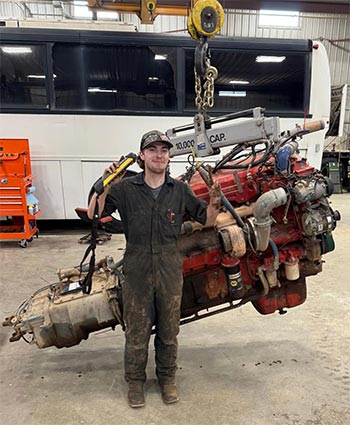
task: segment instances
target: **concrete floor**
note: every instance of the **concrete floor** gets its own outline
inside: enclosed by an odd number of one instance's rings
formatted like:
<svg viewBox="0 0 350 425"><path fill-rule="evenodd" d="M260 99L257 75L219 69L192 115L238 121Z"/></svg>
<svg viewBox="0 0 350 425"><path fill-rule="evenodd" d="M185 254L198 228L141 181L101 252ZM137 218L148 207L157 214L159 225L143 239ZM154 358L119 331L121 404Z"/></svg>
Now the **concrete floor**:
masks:
<svg viewBox="0 0 350 425"><path fill-rule="evenodd" d="M332 196L333 207L341 211L342 219L334 233L337 250L325 256L324 272L308 279L308 298L302 306L289 310L287 315L260 316L249 303L238 310L225 313L182 327L180 337L178 384L181 398L179 404L166 406L161 401L154 373L153 346L150 350L148 372L146 408L134 410L129 408L125 398L126 387L123 380L123 332L119 329L92 335L78 346L67 349L50 348L41 350L22 341L9 344L10 328L0 328L0 423L6 425L112 424L125 425L145 424L150 425L186 424L295 425L350 425L350 419L350 266L350 193ZM56 281L55 269L77 265L81 260L85 247L77 243L78 235L43 235L25 250L10 242L0 244L1 277L0 320L13 313L21 301L41 286ZM116 260L122 255L123 237L116 234L110 242L98 248L98 258L111 253Z"/></svg>

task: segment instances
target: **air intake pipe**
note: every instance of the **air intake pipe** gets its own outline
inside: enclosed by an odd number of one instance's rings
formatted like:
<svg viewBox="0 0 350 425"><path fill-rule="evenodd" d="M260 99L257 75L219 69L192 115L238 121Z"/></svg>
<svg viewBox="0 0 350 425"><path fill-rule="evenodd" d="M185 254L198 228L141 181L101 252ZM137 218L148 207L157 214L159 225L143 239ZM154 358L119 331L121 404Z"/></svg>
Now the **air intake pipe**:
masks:
<svg viewBox="0 0 350 425"><path fill-rule="evenodd" d="M278 150L276 158L277 162L277 167L281 173L285 175L290 173L290 157L297 151L298 147L298 143L295 141L291 141Z"/></svg>
<svg viewBox="0 0 350 425"><path fill-rule="evenodd" d="M278 188L265 193L260 196L257 201L254 207L253 211L254 217L250 222L254 230L255 236L255 246L256 250L261 251L265 251L268 247L269 243L272 220L270 214L273 209L282 205L286 204L287 200L287 195L286 191L282 188Z"/></svg>

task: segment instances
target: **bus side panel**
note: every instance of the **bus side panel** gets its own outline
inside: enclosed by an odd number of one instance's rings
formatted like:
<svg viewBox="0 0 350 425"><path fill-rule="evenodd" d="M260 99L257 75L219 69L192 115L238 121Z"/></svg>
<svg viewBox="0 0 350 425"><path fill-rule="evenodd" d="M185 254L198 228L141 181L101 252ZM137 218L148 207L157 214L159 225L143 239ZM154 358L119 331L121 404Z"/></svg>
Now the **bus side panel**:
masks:
<svg viewBox="0 0 350 425"><path fill-rule="evenodd" d="M65 218L68 219L76 219L77 217L75 212L75 208L84 206L86 202L83 189L82 169L80 159L75 161L61 161L61 170L62 182L64 198Z"/></svg>
<svg viewBox="0 0 350 425"><path fill-rule="evenodd" d="M311 120L324 120L326 124L326 128L324 130L305 136L299 144L302 156L306 157L309 163L316 168L320 170L321 166L325 135L328 129L330 113L331 83L330 71L328 57L324 46L318 42L314 42L314 46L318 45L318 48L313 48L312 61L312 69L310 93L310 103L309 112L312 116Z"/></svg>
<svg viewBox="0 0 350 425"><path fill-rule="evenodd" d="M36 160L32 159L32 167L33 175L37 177L34 182L36 189L35 195L39 201L39 207L42 212L41 219L60 219L65 218L63 191L60 161L50 160L52 161L44 160Z"/></svg>

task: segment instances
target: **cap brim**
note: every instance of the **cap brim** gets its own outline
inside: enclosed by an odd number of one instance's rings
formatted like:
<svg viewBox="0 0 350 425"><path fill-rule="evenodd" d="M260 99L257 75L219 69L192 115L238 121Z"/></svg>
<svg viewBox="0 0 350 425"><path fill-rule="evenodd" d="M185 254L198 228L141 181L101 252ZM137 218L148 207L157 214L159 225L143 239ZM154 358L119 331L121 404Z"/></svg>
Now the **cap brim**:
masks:
<svg viewBox="0 0 350 425"><path fill-rule="evenodd" d="M169 141L164 140L160 139L161 140L156 140L152 141L147 144L146 144L141 148L144 149L156 143L161 143L167 145L167 146L169 149L173 148L173 144Z"/></svg>

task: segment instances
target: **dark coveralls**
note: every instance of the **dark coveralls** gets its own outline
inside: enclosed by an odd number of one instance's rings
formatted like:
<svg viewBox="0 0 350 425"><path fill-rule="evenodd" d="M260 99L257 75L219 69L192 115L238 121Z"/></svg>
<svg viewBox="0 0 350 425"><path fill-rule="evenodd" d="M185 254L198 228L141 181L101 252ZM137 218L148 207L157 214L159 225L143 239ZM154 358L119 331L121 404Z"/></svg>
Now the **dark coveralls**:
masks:
<svg viewBox="0 0 350 425"><path fill-rule="evenodd" d="M153 324L156 329L155 341L156 363L156 373L160 384L174 383L176 370L177 344L177 335L179 331L180 310L182 294L183 276L182 258L176 246L185 213L200 223L205 224L207 204L196 197L188 185L167 176L156 200L153 196L152 191L144 182L144 172L130 178L124 179L110 191L105 204L106 212L111 213L118 209L124 228L127 243L124 262L125 283L123 287L123 315L126 326L125 337L125 378L127 382L146 380L146 368L148 356L148 346Z"/></svg>

